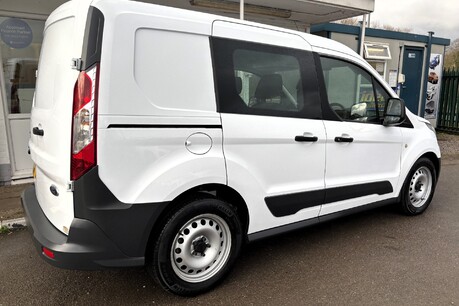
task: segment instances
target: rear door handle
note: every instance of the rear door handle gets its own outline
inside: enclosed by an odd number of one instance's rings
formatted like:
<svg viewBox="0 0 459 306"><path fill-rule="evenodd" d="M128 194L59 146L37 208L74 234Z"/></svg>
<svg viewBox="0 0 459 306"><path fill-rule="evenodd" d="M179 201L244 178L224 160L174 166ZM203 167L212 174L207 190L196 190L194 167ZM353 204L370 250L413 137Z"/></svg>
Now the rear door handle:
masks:
<svg viewBox="0 0 459 306"><path fill-rule="evenodd" d="M39 128L40 127L33 127L32 131L34 135L43 136L44 134L44 130Z"/></svg>
<svg viewBox="0 0 459 306"><path fill-rule="evenodd" d="M295 136L295 141L300 142L314 142L318 141L318 137L316 136Z"/></svg>
<svg viewBox="0 0 459 306"><path fill-rule="evenodd" d="M354 139L351 137L347 136L345 137L341 136L339 137L335 137L334 141L337 142L343 143L344 142L348 143L353 142Z"/></svg>

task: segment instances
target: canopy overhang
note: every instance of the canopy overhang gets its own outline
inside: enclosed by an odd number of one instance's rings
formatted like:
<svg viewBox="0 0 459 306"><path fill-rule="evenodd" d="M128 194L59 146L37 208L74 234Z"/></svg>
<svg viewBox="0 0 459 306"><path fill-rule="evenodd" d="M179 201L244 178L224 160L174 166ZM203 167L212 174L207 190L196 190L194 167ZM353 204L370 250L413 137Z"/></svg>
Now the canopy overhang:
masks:
<svg viewBox="0 0 459 306"><path fill-rule="evenodd" d="M373 12L375 0L242 0L244 3L244 19L269 24L301 30L303 30L311 25L333 21L366 14ZM240 0L144 0L141 2L147 2L197 11L212 13L230 17L239 18ZM26 18L33 18L40 14L44 18L52 12L56 7L67 1L61 0L26 0L22 1L7 1L0 9L0 15L5 16L20 16Z"/></svg>

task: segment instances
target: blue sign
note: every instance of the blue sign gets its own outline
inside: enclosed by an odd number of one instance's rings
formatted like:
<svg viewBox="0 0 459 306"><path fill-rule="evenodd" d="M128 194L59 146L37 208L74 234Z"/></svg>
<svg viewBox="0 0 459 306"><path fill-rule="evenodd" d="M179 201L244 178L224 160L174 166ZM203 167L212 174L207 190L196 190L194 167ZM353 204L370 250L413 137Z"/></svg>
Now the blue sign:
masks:
<svg viewBox="0 0 459 306"><path fill-rule="evenodd" d="M20 19L16 18L10 18L3 21L0 25L0 30L1 40L6 44L12 48L19 49L25 48L29 46L33 39L33 34L32 30L28 24L24 21Z"/></svg>

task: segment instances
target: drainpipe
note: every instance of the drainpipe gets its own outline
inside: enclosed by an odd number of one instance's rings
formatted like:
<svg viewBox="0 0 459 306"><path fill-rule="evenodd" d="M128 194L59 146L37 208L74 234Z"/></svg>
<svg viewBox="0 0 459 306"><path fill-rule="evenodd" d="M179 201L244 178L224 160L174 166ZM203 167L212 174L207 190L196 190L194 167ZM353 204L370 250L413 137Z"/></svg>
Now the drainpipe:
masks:
<svg viewBox="0 0 459 306"><path fill-rule="evenodd" d="M432 38L435 33L432 31L429 32L426 56L424 67L424 76L422 84L422 97L420 111L419 116L424 117L426 99L427 97L427 90L428 82L429 68L431 53L432 42Z"/></svg>
<svg viewBox="0 0 459 306"><path fill-rule="evenodd" d="M364 46L365 36L365 32L366 26L367 14L363 15L363 19L361 23L361 29L358 41L359 43L358 50L359 54L363 57Z"/></svg>
<svg viewBox="0 0 459 306"><path fill-rule="evenodd" d="M240 19L243 20L244 20L244 0L240 0Z"/></svg>
<svg viewBox="0 0 459 306"><path fill-rule="evenodd" d="M402 55L404 48L404 42L400 42L399 45L399 54L397 70L397 86L396 91L398 96L402 95L401 94L401 88L402 84L400 83L399 82L399 77L402 72L401 71L401 63Z"/></svg>

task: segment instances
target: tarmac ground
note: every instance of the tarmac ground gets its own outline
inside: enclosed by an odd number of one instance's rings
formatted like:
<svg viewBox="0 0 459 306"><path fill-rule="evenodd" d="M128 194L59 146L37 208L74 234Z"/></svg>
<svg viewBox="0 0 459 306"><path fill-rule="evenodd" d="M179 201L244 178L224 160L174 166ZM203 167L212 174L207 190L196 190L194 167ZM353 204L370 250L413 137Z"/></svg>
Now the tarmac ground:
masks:
<svg viewBox="0 0 459 306"><path fill-rule="evenodd" d="M172 305L412 305L459 305L459 188L459 164L445 164L434 197L428 210L420 216L408 217L399 213L396 207L390 206L354 215L247 245L228 278L219 286L208 293L192 298L181 298L165 292L151 279L143 268L96 271L74 271L55 268L42 260L34 247L29 233L24 229L0 235L0 305L60 305L69 304L112 305L149 304Z"/></svg>

